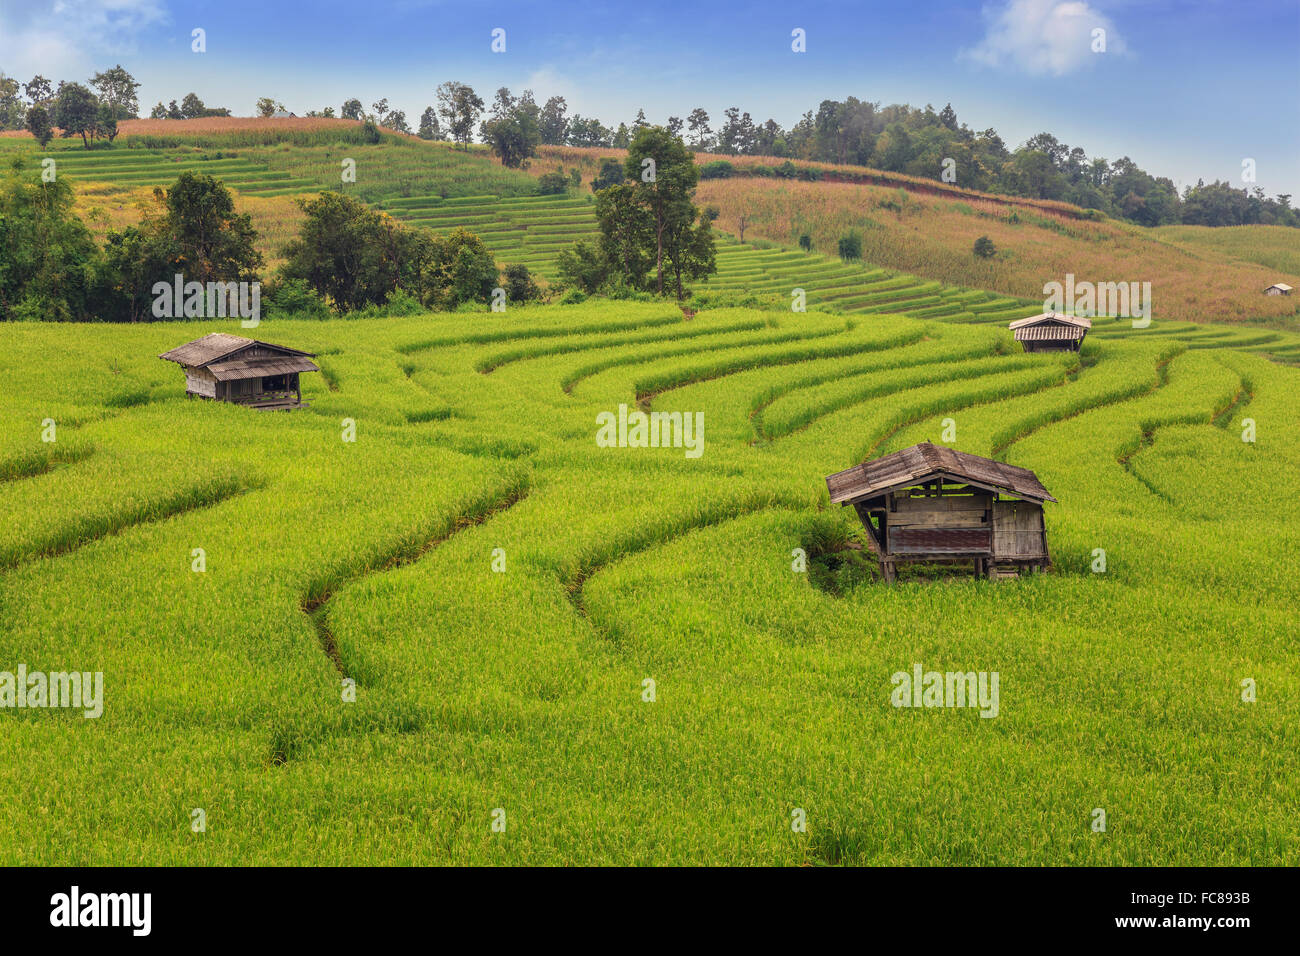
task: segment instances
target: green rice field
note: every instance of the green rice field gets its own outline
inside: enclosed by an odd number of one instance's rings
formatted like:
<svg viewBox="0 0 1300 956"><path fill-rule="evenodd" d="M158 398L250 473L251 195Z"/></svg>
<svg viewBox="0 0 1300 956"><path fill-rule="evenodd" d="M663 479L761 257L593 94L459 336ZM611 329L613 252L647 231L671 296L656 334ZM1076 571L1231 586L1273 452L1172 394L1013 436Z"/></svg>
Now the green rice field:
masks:
<svg viewBox="0 0 1300 956"><path fill-rule="evenodd" d="M303 375L305 410L277 413L185 398L183 375L159 353L237 322L177 322L132 326L8 325L0 356L0 670L103 672L103 716L47 707L6 711L0 736L0 864L761 864L1294 865L1300 858L1294 810L1300 802L1300 674L1295 657L1300 498L1300 337L1288 332L1209 325L1097 323L1079 353L1023 354L1004 326L1016 302L793 252L721 245L716 285L809 291L809 312L714 308L686 318L676 304L599 302L360 321L265 321L253 336L316 354L321 373ZM853 510L830 507L824 477L865 459L927 440L1033 469L1059 502L1045 506L1053 569L1011 581L974 580L968 570L906 573L894 586L835 566L861 531ZM548 235L578 235L586 202L482 194L454 202L379 200L386 210L437 228L450 206L545 272ZM1000 711L892 707L891 674L913 669L998 672ZM601 447L597 417L620 407L703 416L699 456L682 447Z"/></svg>

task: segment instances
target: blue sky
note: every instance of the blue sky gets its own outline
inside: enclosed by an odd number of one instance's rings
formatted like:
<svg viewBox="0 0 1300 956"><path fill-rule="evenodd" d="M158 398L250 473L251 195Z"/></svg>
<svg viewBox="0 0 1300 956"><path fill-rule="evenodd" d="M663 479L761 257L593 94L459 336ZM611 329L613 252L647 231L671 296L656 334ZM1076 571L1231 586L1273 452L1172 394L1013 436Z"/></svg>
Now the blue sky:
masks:
<svg viewBox="0 0 1300 956"><path fill-rule="evenodd" d="M208 104L248 115L258 96L271 95L299 114L356 96L367 105L384 96L414 124L443 79L467 81L488 101L498 86L566 96L571 112L597 116L608 125L631 120L641 106L653 123L702 105L717 120L730 104L788 126L827 97L940 106L951 101L961 120L976 129L995 127L1012 147L1042 129L1109 160L1127 154L1149 171L1174 178L1179 185L1222 177L1240 185L1243 158L1255 159L1259 186L1300 196L1300 0L992 0L988 2L788 3L667 0L652 4L554 1L511 3L428 0L328 0L299 4L241 0L0 0L0 70L24 80L34 73L80 80L119 61L142 82L141 108L194 91ZM196 26L207 31L207 53L193 54L189 37ZM506 29L506 53L491 53L491 30ZM791 30L806 30L807 53L791 52ZM1106 53L1090 50L1094 28L1106 29Z"/></svg>

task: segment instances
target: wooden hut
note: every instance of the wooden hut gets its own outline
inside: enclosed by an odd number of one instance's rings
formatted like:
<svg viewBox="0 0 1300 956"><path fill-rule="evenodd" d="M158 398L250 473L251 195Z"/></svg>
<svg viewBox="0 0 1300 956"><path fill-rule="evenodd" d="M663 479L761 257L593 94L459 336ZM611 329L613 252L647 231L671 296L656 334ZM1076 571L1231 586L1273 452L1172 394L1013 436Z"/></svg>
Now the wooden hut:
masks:
<svg viewBox="0 0 1300 956"><path fill-rule="evenodd" d="M1292 291L1292 287L1284 283L1275 283L1265 289L1264 293L1271 296L1286 295L1290 295Z"/></svg>
<svg viewBox="0 0 1300 956"><path fill-rule="evenodd" d="M1091 328L1091 322L1088 318L1056 312L1046 312L1039 315L1014 321L1009 324L1016 340L1021 342L1025 352L1079 351L1087 331Z"/></svg>
<svg viewBox="0 0 1300 956"><path fill-rule="evenodd" d="M302 407L299 373L320 370L311 360L315 354L227 333L212 333L164 353L159 358L180 364L185 370L187 395L235 403L261 409L284 409Z"/></svg>
<svg viewBox="0 0 1300 956"><path fill-rule="evenodd" d="M883 579L893 581L900 563L958 563L973 560L975 575L993 578L1018 576L1022 570L1050 567L1042 503L1055 500L1032 471L926 442L847 469L826 478L831 502L854 507L868 533L869 545L878 558Z"/></svg>

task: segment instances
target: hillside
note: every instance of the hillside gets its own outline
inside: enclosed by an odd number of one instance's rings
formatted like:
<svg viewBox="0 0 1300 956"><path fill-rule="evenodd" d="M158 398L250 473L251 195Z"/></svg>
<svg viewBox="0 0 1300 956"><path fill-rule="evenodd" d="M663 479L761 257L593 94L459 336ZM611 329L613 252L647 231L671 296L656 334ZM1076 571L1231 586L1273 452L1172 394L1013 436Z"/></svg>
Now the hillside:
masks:
<svg viewBox="0 0 1300 956"><path fill-rule="evenodd" d="M1079 282L1150 281L1156 320L1242 323L1294 329L1300 300L1263 296L1259 290L1278 280L1300 287L1296 231L1277 227L1152 232L1110 220L1096 221L1063 204L997 197L857 167L841 167L831 181L810 182L753 175L701 180L697 200L719 208L719 273L695 289L760 292L785 298L801 288L811 306L847 312L893 312L959 321L1005 321L1041 304L1043 284L1073 274ZM272 267L302 216L293 198L324 189L342 188L406 222L439 230L463 226L481 235L502 265L520 263L553 280L556 255L576 241L597 235L588 183L602 158L620 151L543 147L527 171L505 169L478 146L466 149L386 132L378 144L358 142L358 124L343 120L218 118L186 121L125 121L115 149L84 151L73 141L56 140L47 151L78 187L81 206L99 232L137 219L154 186L169 184L186 167L210 172L229 184L263 238L263 252ZM559 169L580 172L584 185L563 195L538 196L536 176ZM864 262L845 264L834 256L838 239L850 232L862 236ZM37 154L30 138L0 138L0 153ZM976 237L990 236L999 252L987 261L970 253ZM345 160L354 161L357 179L342 186L339 173ZM752 173L763 158L725 158ZM812 255L793 250L805 232L813 242ZM698 163L720 159L700 153ZM875 177L893 185L868 185Z"/></svg>
<svg viewBox="0 0 1300 956"><path fill-rule="evenodd" d="M1278 226L1241 226L1215 227L1178 225L1161 227L1154 230L1155 235L1176 245L1207 255L1207 261L1214 262L1225 259L1258 264L1273 272L1282 279L1270 279L1268 284L1300 275L1300 237L1295 229Z"/></svg>
<svg viewBox="0 0 1300 956"><path fill-rule="evenodd" d="M936 184L880 173L900 183L890 187L843 182L803 182L753 176L701 180L697 201L719 207L718 227L737 235L744 216L746 237L763 238L794 249L801 234L811 234L814 249L834 253L838 239L852 231L862 235L865 262L958 287L986 290L1019 299L1041 301L1043 285L1073 272L1077 279L1098 282L1140 281L1152 283L1155 319L1246 322L1293 328L1300 305L1295 300L1264 297L1260 291L1275 280L1300 286L1300 231L1278 227L1238 227L1239 238L1203 248L1162 241L1162 234L1112 220L1092 221L1080 216L1083 211L1057 204L957 191L950 196L936 195ZM579 165L588 180L598 167L599 156L622 156L622 151L542 148L536 171ZM1267 268L1232 251L1252 245L1255 234L1266 247L1280 250ZM982 261L970 253L976 237L988 235L999 250L994 258ZM845 179L871 174L860 167L842 167ZM722 159L746 164L745 158L698 155L697 163ZM1224 230L1206 230L1213 237Z"/></svg>

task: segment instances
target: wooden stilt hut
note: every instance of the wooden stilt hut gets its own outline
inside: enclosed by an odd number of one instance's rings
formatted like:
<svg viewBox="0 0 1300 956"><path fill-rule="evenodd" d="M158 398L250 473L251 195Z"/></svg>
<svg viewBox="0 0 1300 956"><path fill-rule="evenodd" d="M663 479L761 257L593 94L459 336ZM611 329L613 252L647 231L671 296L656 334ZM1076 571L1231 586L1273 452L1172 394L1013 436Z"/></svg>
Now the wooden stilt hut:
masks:
<svg viewBox="0 0 1300 956"><path fill-rule="evenodd" d="M847 469L826 478L831 502L854 507L868 533L869 545L879 560L882 578L892 582L901 563L956 563L973 561L975 575L995 578L1018 576L1024 569L1043 569L1050 566L1042 504L1056 501L1032 471L926 442Z"/></svg>

